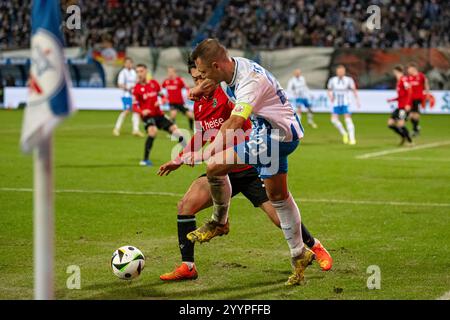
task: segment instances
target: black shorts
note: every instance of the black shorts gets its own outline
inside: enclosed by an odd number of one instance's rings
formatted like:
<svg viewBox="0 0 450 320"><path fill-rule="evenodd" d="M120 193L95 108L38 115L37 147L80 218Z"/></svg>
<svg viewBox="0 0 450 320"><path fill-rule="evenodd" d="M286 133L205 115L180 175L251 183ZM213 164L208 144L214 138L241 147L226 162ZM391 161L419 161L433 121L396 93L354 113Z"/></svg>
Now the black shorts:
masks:
<svg viewBox="0 0 450 320"><path fill-rule="evenodd" d="M391 114L390 118L396 120L406 120L408 115L409 114L405 111L407 110L396 108Z"/></svg>
<svg viewBox="0 0 450 320"><path fill-rule="evenodd" d="M420 99L414 99L413 101L412 99L412 104L410 112L413 112L420 113L420 107L422 104L422 100Z"/></svg>
<svg viewBox="0 0 450 320"><path fill-rule="evenodd" d="M184 104L170 104L170 109L173 110L177 110L183 113L184 114L189 110L186 108Z"/></svg>
<svg viewBox="0 0 450 320"><path fill-rule="evenodd" d="M232 188L232 197L240 193L241 193L252 203L254 207L258 207L265 202L269 200L266 193L262 180L260 178L256 169L252 167L252 168L244 171L233 173L233 172L228 174ZM202 174L200 177L206 176L206 174Z"/></svg>
<svg viewBox="0 0 450 320"><path fill-rule="evenodd" d="M156 117L145 117L142 119L144 123L145 129L146 130L151 126L155 126L159 129L166 130L164 131L169 131L169 129L173 124L174 123L165 116L158 116Z"/></svg>

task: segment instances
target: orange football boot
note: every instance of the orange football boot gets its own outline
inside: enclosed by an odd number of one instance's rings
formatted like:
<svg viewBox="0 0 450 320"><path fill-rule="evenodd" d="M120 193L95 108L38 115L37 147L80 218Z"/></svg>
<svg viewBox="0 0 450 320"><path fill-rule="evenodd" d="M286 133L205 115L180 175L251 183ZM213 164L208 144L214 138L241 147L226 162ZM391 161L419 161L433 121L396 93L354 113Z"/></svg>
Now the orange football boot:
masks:
<svg viewBox="0 0 450 320"><path fill-rule="evenodd" d="M333 260L330 254L320 242L319 240L315 239L315 245L310 249L314 252L316 259L320 266L323 271L327 271L331 269L332 268Z"/></svg>
<svg viewBox="0 0 450 320"><path fill-rule="evenodd" d="M173 271L168 273L166 273L160 276L160 279L164 281L173 281L190 280L194 280L198 278L198 274L194 264L191 270L186 263L183 263Z"/></svg>

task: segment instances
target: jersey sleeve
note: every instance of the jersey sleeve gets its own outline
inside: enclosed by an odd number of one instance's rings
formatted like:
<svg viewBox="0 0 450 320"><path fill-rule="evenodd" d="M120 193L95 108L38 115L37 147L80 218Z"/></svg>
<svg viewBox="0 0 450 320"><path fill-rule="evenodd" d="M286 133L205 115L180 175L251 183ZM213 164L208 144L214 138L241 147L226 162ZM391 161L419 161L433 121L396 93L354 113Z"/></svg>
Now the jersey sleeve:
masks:
<svg viewBox="0 0 450 320"><path fill-rule="evenodd" d="M180 77L179 80L180 85L180 89L187 88L185 89L189 89L189 88L185 82L183 78Z"/></svg>
<svg viewBox="0 0 450 320"><path fill-rule="evenodd" d="M156 89L158 94L160 93L161 89L161 87L158 81L154 80L151 81L154 81L155 86L155 90Z"/></svg>
<svg viewBox="0 0 450 320"><path fill-rule="evenodd" d="M290 79L288 82L286 92L287 90L287 94L291 97L294 97L294 83L293 79Z"/></svg>
<svg viewBox="0 0 450 320"><path fill-rule="evenodd" d="M119 73L117 81L117 85L125 85L126 81L125 80L125 73L123 71L123 70Z"/></svg>
<svg viewBox="0 0 450 320"><path fill-rule="evenodd" d="M137 88L137 86L135 86L132 93L132 107L134 112L138 112L139 113L141 112L140 107L139 101L140 99L139 92Z"/></svg>
<svg viewBox="0 0 450 320"><path fill-rule="evenodd" d="M256 106L257 108L259 100L263 94L263 90L266 88L267 84L260 80L256 77L252 77L246 81L241 84L235 93L236 97L236 101L235 106L231 114L242 117L247 120Z"/></svg>
<svg viewBox="0 0 450 320"><path fill-rule="evenodd" d="M333 78L330 78L328 81L327 85L327 89L332 90L333 88Z"/></svg>
<svg viewBox="0 0 450 320"><path fill-rule="evenodd" d="M349 85L350 89L354 90L355 88L356 90L356 86L353 78L349 77Z"/></svg>

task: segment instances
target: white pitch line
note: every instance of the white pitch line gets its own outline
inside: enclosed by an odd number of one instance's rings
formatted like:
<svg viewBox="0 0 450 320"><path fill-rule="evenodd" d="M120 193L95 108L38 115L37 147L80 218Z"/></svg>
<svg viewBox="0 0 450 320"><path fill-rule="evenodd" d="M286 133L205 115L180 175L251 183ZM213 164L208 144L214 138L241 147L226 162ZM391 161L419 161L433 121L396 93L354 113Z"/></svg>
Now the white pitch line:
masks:
<svg viewBox="0 0 450 320"><path fill-rule="evenodd" d="M436 299L438 300L450 300L450 291L447 292L441 296Z"/></svg>
<svg viewBox="0 0 450 320"><path fill-rule="evenodd" d="M86 130L90 130L107 128L111 128L114 126L108 125L102 125L94 124L96 125L91 125L71 126L57 128L57 131L69 131ZM0 130L0 134L6 133L19 133L21 132L21 128L9 128L11 129L6 129Z"/></svg>
<svg viewBox="0 0 450 320"><path fill-rule="evenodd" d="M347 204L362 205L379 205L402 206L410 206L433 207L450 207L450 203L422 202L424 203L412 202L384 201L358 200L328 199L317 199L299 198L295 198L295 201L301 202L322 203ZM59 190L55 190L55 193L71 193L94 194L123 195L139 195L160 196L181 197L184 195L180 193L165 192L145 191L138 191L112 190L91 190L69 189L61 189ZM33 188L0 188L0 192L33 192ZM238 196L237 199L247 199L242 196Z"/></svg>
<svg viewBox="0 0 450 320"><path fill-rule="evenodd" d="M356 156L356 159L367 159L381 156L391 154L408 152L416 150L432 148L441 146L448 145L450 144L450 141L440 141L442 142L438 142L420 145L412 147L399 149L390 149L382 151L364 154L362 155Z"/></svg>
<svg viewBox="0 0 450 320"><path fill-rule="evenodd" d="M429 158L424 157L383 157L378 160L395 161L412 161L431 162L450 162L450 159Z"/></svg>

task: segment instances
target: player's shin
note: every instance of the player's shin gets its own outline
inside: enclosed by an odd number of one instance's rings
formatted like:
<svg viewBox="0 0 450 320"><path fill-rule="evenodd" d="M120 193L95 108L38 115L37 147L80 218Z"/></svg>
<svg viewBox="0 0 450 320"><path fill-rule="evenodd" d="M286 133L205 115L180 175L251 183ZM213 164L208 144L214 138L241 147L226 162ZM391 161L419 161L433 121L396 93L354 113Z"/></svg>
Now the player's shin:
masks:
<svg viewBox="0 0 450 320"><path fill-rule="evenodd" d="M413 131L416 133L419 132L420 128L419 123L419 119L417 118L413 118L412 116L411 121L413 127Z"/></svg>
<svg viewBox="0 0 450 320"><path fill-rule="evenodd" d="M339 119L337 119L333 118L331 121L333 125L337 128L341 135L346 135L347 133Z"/></svg>
<svg viewBox="0 0 450 320"><path fill-rule="evenodd" d="M311 248L314 246L315 242L315 238L311 235L309 231L303 223L301 223L301 227L303 242L305 244L310 248Z"/></svg>
<svg viewBox="0 0 450 320"><path fill-rule="evenodd" d="M407 141L411 143L412 141L412 140L409 133L408 128L407 130L406 126L401 126L403 127L399 128L402 133L402 136L407 139Z"/></svg>
<svg viewBox="0 0 450 320"><path fill-rule="evenodd" d="M231 184L227 174L226 176L208 176L208 181L210 185L211 195L213 202L213 210L212 219L217 222L221 224L225 224L228 219L228 212L231 196Z"/></svg>
<svg viewBox="0 0 450 320"><path fill-rule="evenodd" d="M389 128L402 137L403 137L403 133L401 129L399 128L394 124L390 124L389 126L388 124L388 128Z"/></svg>
<svg viewBox="0 0 450 320"><path fill-rule="evenodd" d="M194 243L187 239L187 234L195 230L196 228L196 219L194 215L177 215L178 236L179 248L181 253L182 261L192 268L192 264L194 263Z"/></svg>
<svg viewBox="0 0 450 320"><path fill-rule="evenodd" d="M348 117L346 117L345 120L347 132L348 132L350 141L355 141L355 127L353 123L352 118Z"/></svg>
<svg viewBox="0 0 450 320"><path fill-rule="evenodd" d="M133 112L132 117L132 122L133 132L138 132L139 130L139 126L140 118L139 113Z"/></svg>
<svg viewBox="0 0 450 320"><path fill-rule="evenodd" d="M296 257L300 255L303 251L304 246L302 237L301 222L300 211L291 194L290 193L288 199L277 201L271 201L272 205L276 209L278 216L280 220L282 230L291 252L291 257Z"/></svg>
<svg viewBox="0 0 450 320"><path fill-rule="evenodd" d="M152 146L153 145L154 137L148 136L145 143L144 155L144 159L142 160L149 160L149 157Z"/></svg>
<svg viewBox="0 0 450 320"><path fill-rule="evenodd" d="M126 112L121 112L117 120L115 125L115 129L118 131L120 131L121 128L126 117Z"/></svg>

